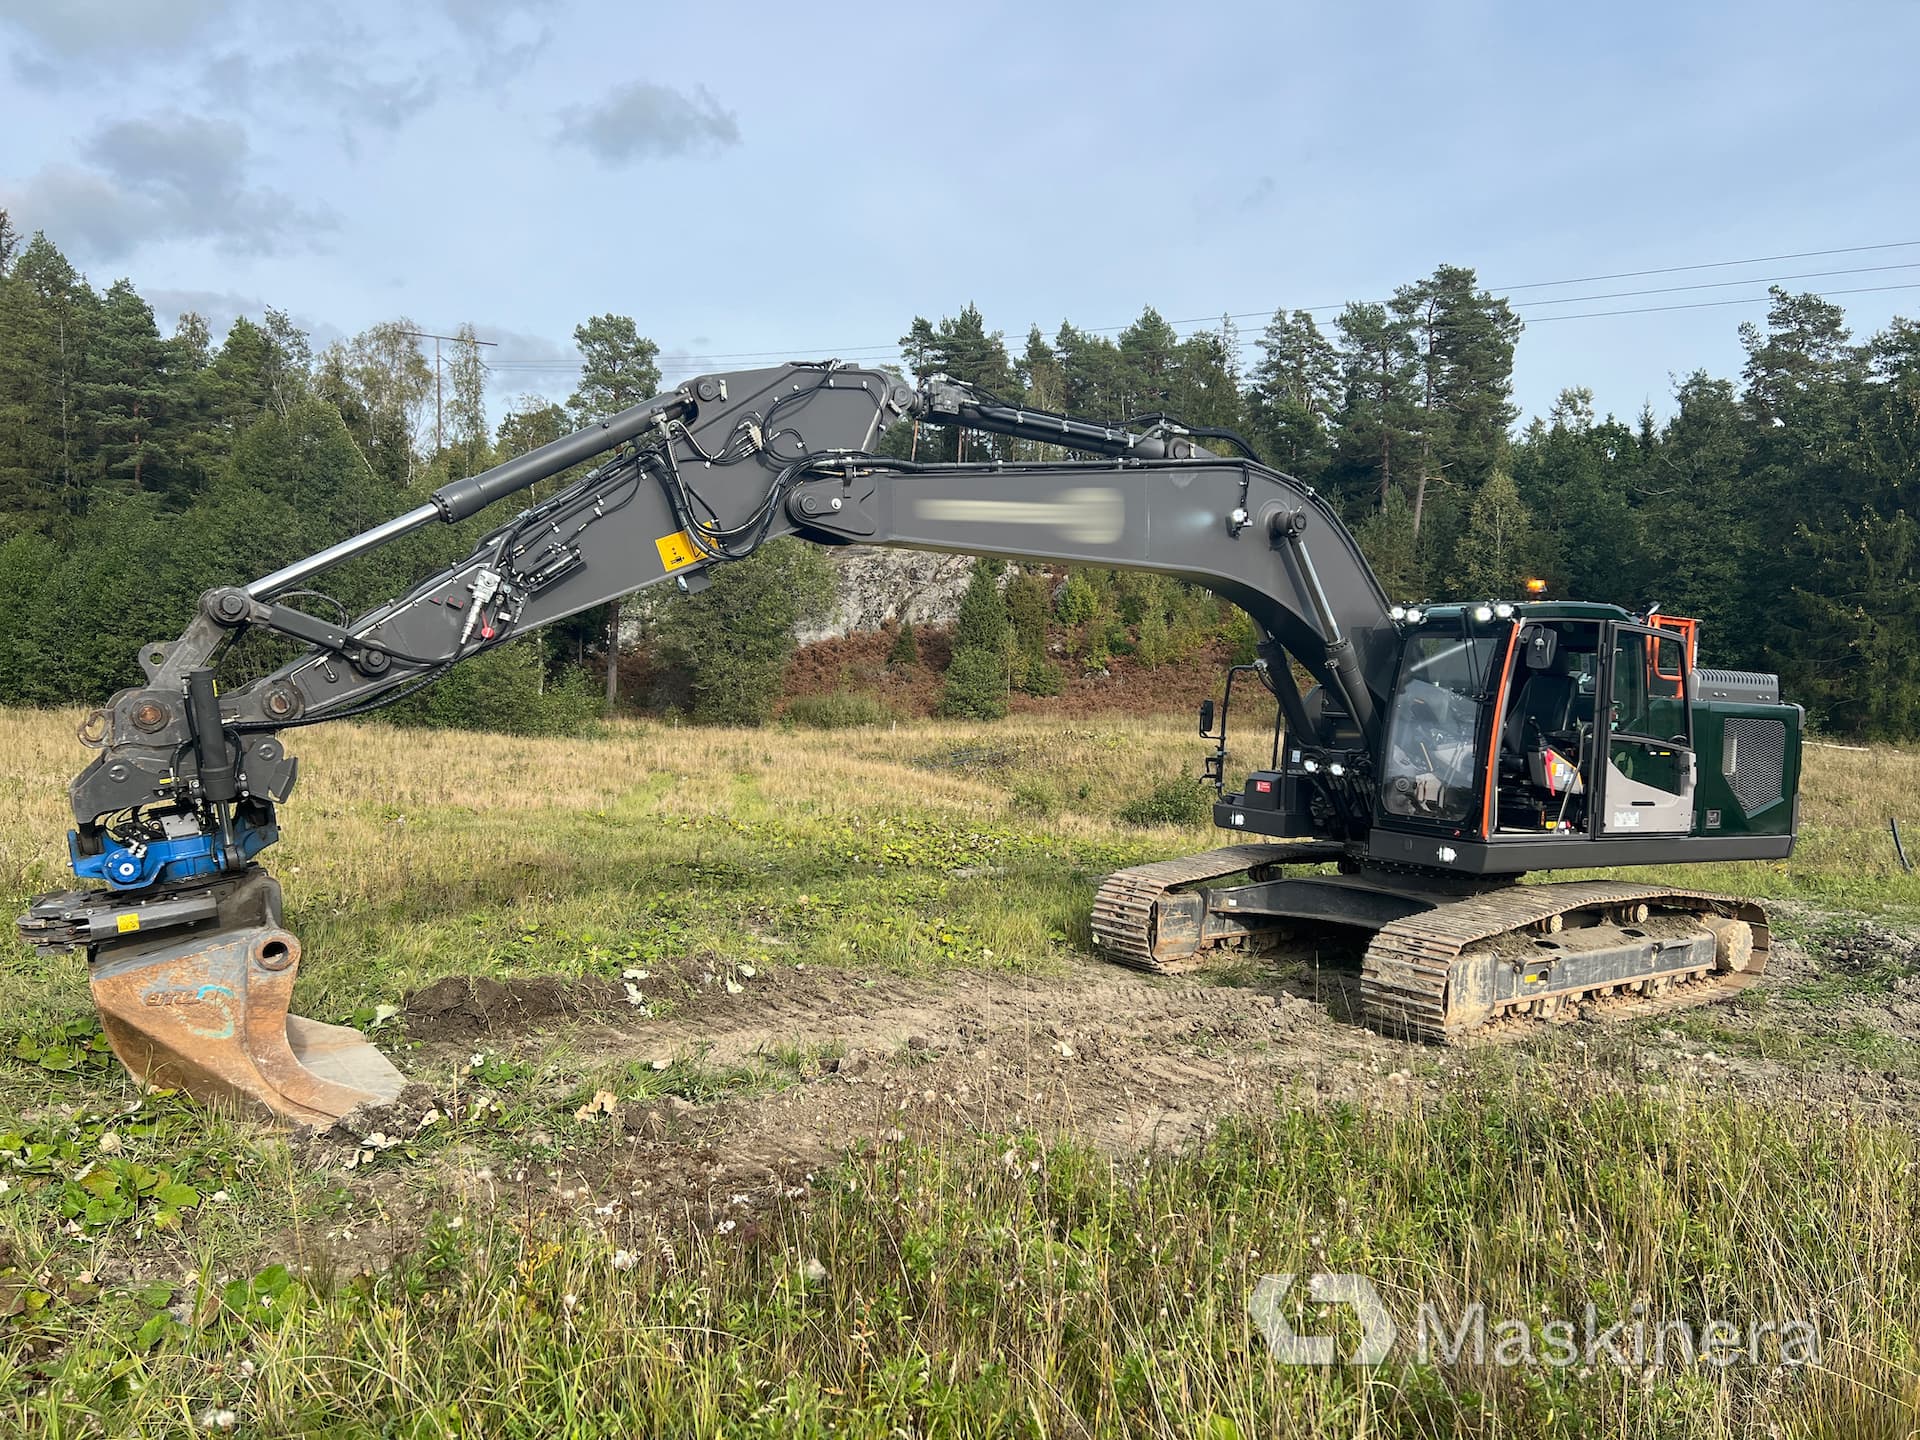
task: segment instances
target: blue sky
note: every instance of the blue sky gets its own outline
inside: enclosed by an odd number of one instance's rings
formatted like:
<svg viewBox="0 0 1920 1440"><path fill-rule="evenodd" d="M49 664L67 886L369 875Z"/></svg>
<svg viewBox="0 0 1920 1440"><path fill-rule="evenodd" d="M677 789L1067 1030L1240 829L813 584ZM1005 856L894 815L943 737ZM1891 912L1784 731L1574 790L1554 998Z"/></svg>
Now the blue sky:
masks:
<svg viewBox="0 0 1920 1440"><path fill-rule="evenodd" d="M1920 128L1912 108L1920 6L1894 3L1660 5L1406 4L645 5L573 0L462 0L250 6L231 0L0 0L0 199L23 229L44 228L98 285L130 275L166 321L190 307L216 322L278 304L325 341L402 313L433 330L471 321L490 340L500 394L570 389L571 326L593 312L630 313L663 347L670 379L775 355L885 358L915 313L937 316L974 301L1016 347L1030 322L1119 328L1149 303L1182 322L1239 311L1249 341L1271 308L1378 298L1443 262L1472 265L1494 289L1628 271L1920 240ZM1920 284L1920 245L1512 293L1527 302L1732 280L1716 288L1526 307L1515 389L1526 412L1543 411L1563 385L1591 385L1601 410L1666 409L1674 378L1698 367L1733 374L1749 304L1553 322L1549 315L1762 295L1764 277L1894 266L1790 282L1817 291ZM1920 306L1918 288L1839 296L1861 334Z"/></svg>

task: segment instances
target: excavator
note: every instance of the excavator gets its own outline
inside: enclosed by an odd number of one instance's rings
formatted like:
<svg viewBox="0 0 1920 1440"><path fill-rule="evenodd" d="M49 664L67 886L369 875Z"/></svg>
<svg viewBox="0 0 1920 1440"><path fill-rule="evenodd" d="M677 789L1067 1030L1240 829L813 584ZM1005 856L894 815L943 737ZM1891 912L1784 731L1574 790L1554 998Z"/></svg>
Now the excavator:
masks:
<svg viewBox="0 0 1920 1440"><path fill-rule="evenodd" d="M704 376L482 473L445 484L412 510L247 584L209 590L181 636L140 650L143 680L86 717L80 739L98 752L71 784L70 861L85 887L37 898L18 925L44 955L84 949L93 997L117 1057L140 1080L314 1125L398 1093L403 1077L358 1031L289 1013L301 944L283 925L280 887L259 861L299 775L287 732L364 715L433 683L460 662L588 608L663 582L690 593L776 536L1146 570L1203 587L1244 610L1258 628L1257 659L1229 669L1221 704L1199 706L1216 822L1234 842L1201 855L1120 870L1097 886L1090 933L1104 956L1155 973L1190 971L1225 951L1260 952L1302 925L1342 927L1364 943L1358 986L1360 1018L1384 1032L1443 1045L1529 1033L1547 1022L1702 1004L1754 983L1769 948L1765 912L1750 901L1670 885L1594 878L1519 884L1526 872L1787 858L1796 838L1803 716L1768 675L1700 668L1694 620L1536 595L1394 605L1326 497L1262 463L1240 437L1155 414L1113 424L1020 407L943 375L910 384L886 370L822 361ZM322 574L425 527L455 522L590 461L594 468L499 523L462 560L355 619L314 613ZM1236 680L1274 697L1268 764L1228 790L1228 726ZM936 426L995 437L983 458L938 462L899 458L898 427ZM249 632L305 647L271 673L217 688L216 660Z"/></svg>

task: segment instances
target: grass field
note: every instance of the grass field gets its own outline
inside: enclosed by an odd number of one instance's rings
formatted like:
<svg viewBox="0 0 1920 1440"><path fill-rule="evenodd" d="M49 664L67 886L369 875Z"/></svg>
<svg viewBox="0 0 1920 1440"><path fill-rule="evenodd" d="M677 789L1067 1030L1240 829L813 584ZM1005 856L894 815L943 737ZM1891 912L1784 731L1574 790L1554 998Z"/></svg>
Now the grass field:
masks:
<svg viewBox="0 0 1920 1440"><path fill-rule="evenodd" d="M1885 825L1920 793L1920 752L1810 750L1802 846L1788 865L1686 867L1674 879L1776 900L1785 957L1756 997L1655 1025L1563 1028L1520 1047L1447 1058L1377 1042L1296 1003L1287 1026L1248 1027L1249 1007L1288 1000L1269 977L1236 971L1210 992L1143 981L1112 991L1085 955L1091 889L1113 867L1214 844L1212 829L1127 826L1120 811L1199 757L1187 727L1123 718L801 733L618 725L576 742L336 727L294 736L305 772L271 861L305 946L299 1009L362 1026L433 1090L435 1118L375 1143L280 1136L136 1089L99 1048L81 965L1 941L0 1433L110 1434L623 1435L1911 1435L1920 1398L1920 1179L1916 1175L1920 1016L1911 949L1861 947L1859 936L1913 936L1920 882L1897 867ZM1411 1336L1378 1368L1277 1366L1245 1309L1261 1274L1365 1273L1407 1331L1422 1305L1453 1326L1475 1306L1522 1325L1537 1351L1556 1320L1628 1326L1817 1323L1818 1360L1793 1366L1769 1343L1729 1366L1606 1352L1567 1367L1415 1354ZM0 713L0 900L63 887L73 715ZM648 1013L566 1015L464 1037L428 1037L407 997L447 975L648 988ZM1152 1086L1178 1051L1188 1092L1240 1087L1158 1143L1123 1143L1088 1122ZM886 1003L913 1017L915 1045L860 1018Z"/></svg>

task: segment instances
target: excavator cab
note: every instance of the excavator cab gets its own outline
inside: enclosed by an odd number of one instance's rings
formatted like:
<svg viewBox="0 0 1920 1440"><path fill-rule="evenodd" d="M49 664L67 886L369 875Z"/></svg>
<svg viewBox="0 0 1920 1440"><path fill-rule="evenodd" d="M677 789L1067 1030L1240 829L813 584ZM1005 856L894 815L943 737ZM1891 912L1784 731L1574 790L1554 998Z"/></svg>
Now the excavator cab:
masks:
<svg viewBox="0 0 1920 1440"><path fill-rule="evenodd" d="M1597 604L1547 601L1413 607L1396 612L1397 656L1381 692L1380 743L1369 750L1322 687L1311 691L1275 749L1273 769L1253 772L1242 791L1221 793L1215 816L1221 827L1279 838L1341 840L1355 859L1492 877L1539 869L1660 863L1698 859L1782 859L1792 847L1802 711L1779 701L1775 677L1697 667L1697 621ZM1225 739L1206 767L1209 778L1220 779Z"/></svg>

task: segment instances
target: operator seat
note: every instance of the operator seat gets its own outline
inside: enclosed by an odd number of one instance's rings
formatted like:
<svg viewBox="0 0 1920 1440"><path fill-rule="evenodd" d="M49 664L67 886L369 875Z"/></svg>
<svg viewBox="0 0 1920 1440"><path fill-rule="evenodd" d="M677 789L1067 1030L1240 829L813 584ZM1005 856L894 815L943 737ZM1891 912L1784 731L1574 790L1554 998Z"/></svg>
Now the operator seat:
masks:
<svg viewBox="0 0 1920 1440"><path fill-rule="evenodd" d="M1530 673L1510 710L1502 730L1502 749L1510 755L1524 757L1529 747L1529 735L1544 737L1566 734L1572 730L1579 688L1577 676L1555 670Z"/></svg>

